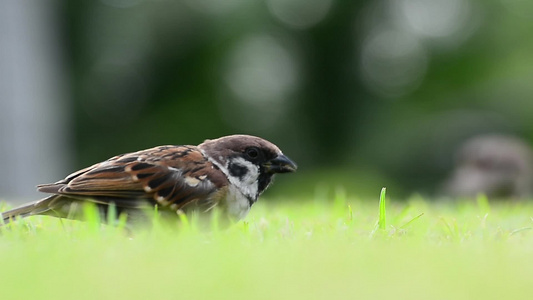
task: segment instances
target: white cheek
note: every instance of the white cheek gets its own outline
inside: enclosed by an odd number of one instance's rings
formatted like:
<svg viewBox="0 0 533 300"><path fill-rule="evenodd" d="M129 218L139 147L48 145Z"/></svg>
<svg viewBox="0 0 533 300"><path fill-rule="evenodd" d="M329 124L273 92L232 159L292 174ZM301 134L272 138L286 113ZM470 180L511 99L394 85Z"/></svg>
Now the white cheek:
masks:
<svg viewBox="0 0 533 300"><path fill-rule="evenodd" d="M242 158L235 158L231 163L236 163L246 168L248 171L247 173L242 179L237 177L231 176L228 170L229 161L224 164L219 163L225 160L220 156L218 161L210 157L203 152L204 156L205 156L225 174L232 185L236 187L241 195L245 195L253 199L257 198L258 188L259 167L246 160ZM247 201L245 203L242 199L236 202L242 203L236 206L245 206L249 208L249 205ZM240 197L235 196L233 201ZM233 200L227 200L231 202Z"/></svg>
<svg viewBox="0 0 533 300"><path fill-rule="evenodd" d="M246 183L251 184L258 180L259 174L259 167L254 165L249 164L251 165L245 167L249 168L248 169L248 171L246 175L242 180L243 183Z"/></svg>
<svg viewBox="0 0 533 300"><path fill-rule="evenodd" d="M239 188L243 194L251 197L252 198L256 198L258 191L258 187L259 167L248 161L242 158L238 158L231 162L244 167L248 170L244 177L240 178L232 176L228 176L230 182Z"/></svg>
<svg viewBox="0 0 533 300"><path fill-rule="evenodd" d="M250 182L254 181L258 178L259 174L259 167L256 165L242 158L236 158L231 162L233 163L246 168L248 170L247 175L243 177L242 181L245 182Z"/></svg>

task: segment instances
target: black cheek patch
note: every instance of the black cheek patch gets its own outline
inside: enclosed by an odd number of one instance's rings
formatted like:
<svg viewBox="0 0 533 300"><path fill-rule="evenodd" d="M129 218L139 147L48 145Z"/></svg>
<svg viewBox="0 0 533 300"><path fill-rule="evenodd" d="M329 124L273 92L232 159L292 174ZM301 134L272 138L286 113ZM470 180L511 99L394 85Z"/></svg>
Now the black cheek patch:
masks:
<svg viewBox="0 0 533 300"><path fill-rule="evenodd" d="M237 164L230 164L228 169L231 176L237 177L241 179L248 173L248 169L244 166Z"/></svg>

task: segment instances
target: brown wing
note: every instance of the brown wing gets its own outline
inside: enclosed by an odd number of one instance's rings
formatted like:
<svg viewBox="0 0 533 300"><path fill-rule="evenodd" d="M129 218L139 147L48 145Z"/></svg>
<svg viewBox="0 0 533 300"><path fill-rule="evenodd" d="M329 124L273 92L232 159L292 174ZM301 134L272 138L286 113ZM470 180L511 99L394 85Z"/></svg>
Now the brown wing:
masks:
<svg viewBox="0 0 533 300"><path fill-rule="evenodd" d="M53 184L42 185L38 187L38 191L85 199L102 204L113 202L118 206L137 206L139 200L145 200L154 201L163 206L178 209L193 201L202 201L207 199L219 188L227 183L225 176L208 161L195 146L161 146L154 148L117 156L74 173L62 180Z"/></svg>

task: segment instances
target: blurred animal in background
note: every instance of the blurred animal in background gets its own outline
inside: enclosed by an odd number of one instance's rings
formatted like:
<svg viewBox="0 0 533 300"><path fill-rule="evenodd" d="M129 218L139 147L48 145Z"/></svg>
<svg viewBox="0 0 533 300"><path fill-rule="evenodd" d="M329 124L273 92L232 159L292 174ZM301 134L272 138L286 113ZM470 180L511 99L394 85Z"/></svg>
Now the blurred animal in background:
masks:
<svg viewBox="0 0 533 300"><path fill-rule="evenodd" d="M443 188L446 195L454 197L472 197L482 193L491 198L522 198L531 195L533 183L533 155L530 146L522 140L516 137L501 135L485 135L474 137L468 140L461 146L456 154L455 169Z"/></svg>

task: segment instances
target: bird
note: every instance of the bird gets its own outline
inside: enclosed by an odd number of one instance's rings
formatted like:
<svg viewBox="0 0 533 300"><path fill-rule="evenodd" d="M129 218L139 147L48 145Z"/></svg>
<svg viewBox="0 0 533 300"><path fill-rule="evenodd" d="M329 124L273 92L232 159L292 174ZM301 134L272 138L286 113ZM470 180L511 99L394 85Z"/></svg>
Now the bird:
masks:
<svg viewBox="0 0 533 300"><path fill-rule="evenodd" d="M108 211L112 205L117 215L126 214L129 223L146 217L146 211L152 209L166 215L193 214L208 215L216 209L222 217L231 222L236 222L244 218L261 195L271 184L276 173L295 172L298 166L274 144L264 139L249 135L230 135L214 139L208 139L197 146L189 145L167 145L119 155L75 172L56 182L37 186L38 191L51 194L45 198L2 213L3 221L5 225L14 219L37 215L45 215L63 218L81 220L84 212L79 208L88 203L95 205L105 220Z"/></svg>
<svg viewBox="0 0 533 300"><path fill-rule="evenodd" d="M514 136L499 134L485 134L470 138L458 149L456 156L456 165L450 178L445 182L444 189L445 193L453 197L474 197L481 192L490 198L505 199L517 199L530 197L533 187L533 152L528 144L524 140Z"/></svg>

